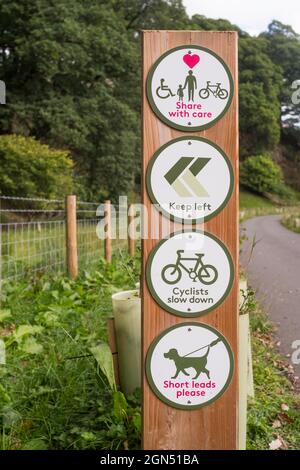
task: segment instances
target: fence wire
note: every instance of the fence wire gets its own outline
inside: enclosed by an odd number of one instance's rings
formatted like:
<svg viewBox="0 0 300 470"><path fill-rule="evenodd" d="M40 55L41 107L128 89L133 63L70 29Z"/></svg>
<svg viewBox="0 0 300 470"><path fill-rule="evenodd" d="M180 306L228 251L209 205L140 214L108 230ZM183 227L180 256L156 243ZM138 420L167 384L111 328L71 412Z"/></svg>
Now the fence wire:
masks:
<svg viewBox="0 0 300 470"><path fill-rule="evenodd" d="M63 200L50 200L39 198L28 198L0 196L0 240L1 244L0 263L0 270L1 280L21 278L27 276L50 271L61 272L66 272L66 214ZM104 254L104 241L97 237L96 228L101 219L95 215L99 203L77 201L77 244L79 269L98 261ZM113 249L126 247L127 240L114 239L111 244Z"/></svg>

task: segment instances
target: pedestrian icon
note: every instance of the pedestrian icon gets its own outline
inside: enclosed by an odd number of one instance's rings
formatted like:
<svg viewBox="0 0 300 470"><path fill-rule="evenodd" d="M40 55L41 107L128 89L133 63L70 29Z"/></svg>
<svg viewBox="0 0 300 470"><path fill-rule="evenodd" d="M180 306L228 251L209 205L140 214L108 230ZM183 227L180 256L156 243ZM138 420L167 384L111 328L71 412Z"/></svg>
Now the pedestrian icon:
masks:
<svg viewBox="0 0 300 470"><path fill-rule="evenodd" d="M188 101L194 101L194 93L197 88L197 80L195 76L194 77L193 72L191 69L188 73L188 75L185 80L184 89L187 88L188 90Z"/></svg>

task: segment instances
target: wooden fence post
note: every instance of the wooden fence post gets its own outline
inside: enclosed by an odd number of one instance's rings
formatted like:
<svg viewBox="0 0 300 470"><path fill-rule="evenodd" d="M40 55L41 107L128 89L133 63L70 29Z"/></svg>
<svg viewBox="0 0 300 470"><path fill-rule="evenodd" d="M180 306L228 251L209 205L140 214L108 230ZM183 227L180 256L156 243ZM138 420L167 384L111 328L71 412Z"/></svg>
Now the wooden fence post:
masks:
<svg viewBox="0 0 300 470"><path fill-rule="evenodd" d="M130 204L128 210L128 249L129 255L133 257L135 254L135 240L134 235L135 237L134 224L134 208L133 204Z"/></svg>
<svg viewBox="0 0 300 470"><path fill-rule="evenodd" d="M119 388L120 384L119 374L118 355L117 345L116 341L115 324L114 318L108 318L107 322L108 334L108 340L112 355L113 359L113 360L114 371L116 384Z"/></svg>
<svg viewBox="0 0 300 470"><path fill-rule="evenodd" d="M67 266L67 270L69 275L74 279L78 276L78 264L77 241L77 230L76 207L76 195L67 195L65 199L66 226L66 246Z"/></svg>
<svg viewBox="0 0 300 470"><path fill-rule="evenodd" d="M104 239L105 247L105 260L109 263L111 262L112 258L111 237L111 204L110 200L106 200L104 203L104 215L106 224L105 225L105 241Z"/></svg>

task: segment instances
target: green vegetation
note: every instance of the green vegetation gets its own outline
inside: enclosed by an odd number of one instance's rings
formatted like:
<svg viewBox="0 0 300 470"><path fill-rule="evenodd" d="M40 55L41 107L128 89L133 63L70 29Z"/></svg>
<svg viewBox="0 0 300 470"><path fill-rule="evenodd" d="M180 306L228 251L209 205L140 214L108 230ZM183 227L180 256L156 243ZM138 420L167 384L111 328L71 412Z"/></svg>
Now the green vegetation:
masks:
<svg viewBox="0 0 300 470"><path fill-rule="evenodd" d="M300 133L295 126L282 127L280 122L281 106L291 102L291 82L299 77L299 60L300 52L299 37L290 27L273 20L266 32L257 37L252 37L226 20L213 20L200 15L188 17L181 0L129 0L125 2L114 0L103 2L92 0L87 4L79 0L61 0L52 4L45 0L33 0L24 3L14 0L0 4L0 76L7 84L7 105L1 107L0 133L33 136L55 148L68 149L74 162L74 179L82 199L116 199L119 194L132 194L137 188L140 176L139 160L140 150L140 40L139 29L235 30L239 33L240 96L240 128L241 158L280 151L287 165L283 165L285 176L297 188L299 178L295 178L295 172L300 173L298 141Z"/></svg>
<svg viewBox="0 0 300 470"><path fill-rule="evenodd" d="M120 252L109 266L102 259L94 269L83 273L75 282L66 277L46 275L28 281L6 282L2 290L2 309L0 313L0 338L6 343L6 365L0 365L1 449L135 449L140 447L140 395L138 391L126 400L122 393L116 391L106 346L107 337L106 320L111 314L111 294L117 290L133 288L139 277L140 265L139 258L131 259ZM250 314L253 339L255 398L249 407L248 426L248 449L268 449L271 442L279 436L289 449L296 448L300 427L297 398L293 393L291 382L286 377L288 368L275 349L271 326L262 314L250 292L247 303L247 310Z"/></svg>
<svg viewBox="0 0 300 470"><path fill-rule="evenodd" d="M255 209L274 209L275 206L272 202L265 198L256 194L247 191L243 189L240 189L240 210Z"/></svg>
<svg viewBox="0 0 300 470"><path fill-rule="evenodd" d="M283 176L281 168L275 163L269 155L258 155L249 157L241 163L240 170L240 179L241 185L259 194L271 193L275 193L279 186L283 184Z"/></svg>
<svg viewBox="0 0 300 470"><path fill-rule="evenodd" d="M300 215L299 213L297 214L288 214L284 216L281 220L282 225L283 225L290 230L296 232L296 233L300 233Z"/></svg>
<svg viewBox="0 0 300 470"><path fill-rule="evenodd" d="M280 138L280 103L279 98L281 79L280 70L272 61L268 55L267 50L267 42L260 38L247 37L240 40L239 48L240 84L239 96L240 100L241 157L244 158L250 155L257 155L274 149L279 142Z"/></svg>
<svg viewBox="0 0 300 470"><path fill-rule="evenodd" d="M240 166L240 184L245 188L260 195L276 198L278 203L282 204L295 202L296 204L300 199L295 191L284 183L283 173L281 167L273 161L269 154L252 156L243 161Z"/></svg>
<svg viewBox="0 0 300 470"><path fill-rule="evenodd" d="M249 291L248 298L248 312L250 316L250 322L252 333L253 361L255 388L255 397L250 403L248 413L247 450L266 450L275 445L282 449L298 449L300 438L300 417L299 413L300 401L299 395L295 393L290 367L279 354L276 348L273 328L255 300L253 292Z"/></svg>
<svg viewBox="0 0 300 470"><path fill-rule="evenodd" d="M121 393L116 391L107 352L103 342L106 338L106 318L111 315L111 294L121 288L133 288L139 277L140 264L138 259L130 259L120 253L110 266L101 260L93 271L85 272L75 281L62 277L48 275L25 281L5 283L2 288L2 309L0 313L0 337L6 344L6 365L0 365L0 385L1 431L0 448L5 449L132 449L139 447L140 431L140 397L138 392L127 400ZM106 373L100 370L105 368Z"/></svg>
<svg viewBox="0 0 300 470"><path fill-rule="evenodd" d="M275 20L268 26L268 30L260 35L263 38L267 39L268 54L271 59L281 70L286 80L284 82L281 89L281 101L287 105L291 105L291 85L294 80L298 80L300 75L300 59L299 36L292 28L291 26L283 24ZM288 132L288 128L284 128L283 133Z"/></svg>
<svg viewBox="0 0 300 470"><path fill-rule="evenodd" d="M60 0L52 4L45 0L32 0L28 2L0 2L0 77L8 84L7 105L1 108L0 127L2 133L15 133L34 136L54 147L70 149L75 163L76 181L82 183L82 198L104 198L110 195L126 194L132 186L138 151L138 119L136 109L139 97L139 55L138 42L127 28L127 24L121 12L117 1L103 2L93 0L86 4L80 0Z"/></svg>
<svg viewBox="0 0 300 470"><path fill-rule="evenodd" d="M73 184L72 179L73 164L68 151L51 150L48 145L43 145L34 139L29 137L25 137L18 135L2 135L0 138L0 187L3 194L13 196L33 197L60 198L62 194L71 193Z"/></svg>
<svg viewBox="0 0 300 470"><path fill-rule="evenodd" d="M3 280L15 275L27 277L34 270L44 273L46 270L65 271L66 267L66 228L64 220L56 220L52 221L47 220L39 222L27 222L14 226L2 226L1 241L1 275ZM80 220L77 223L77 236L78 244L77 249L80 268L96 261L104 249L104 243L102 239L97 237L96 231L97 223L93 220L85 219L83 224ZM127 245L127 239L120 239L116 238L111 240L112 250L114 251Z"/></svg>
<svg viewBox="0 0 300 470"><path fill-rule="evenodd" d="M285 180L300 190L300 132L291 122L281 125L281 107L289 107L288 113L297 111L291 104L291 83L300 77L300 37L288 26L274 20L260 37L252 37L228 21L209 19L197 14L189 19L180 0L81 1L12 0L0 4L0 76L7 84L7 105L1 106L0 125L0 192L11 196L59 198L75 189L80 198L91 200L116 199L121 194L132 194L137 191L140 177L140 38L137 32L142 29L235 30L239 33L241 178L242 186L254 192L241 191L241 208L246 216L276 212L276 204L261 196L268 193L276 196L278 202L295 200L297 196L286 186ZM37 254L32 239L36 229L28 228L26 235L16 231L11 239L6 232L2 233L4 273L9 273L10 263L19 265L21 276L26 269L26 278L1 283L0 339L6 350L6 364L0 364L0 449L139 449L141 424L139 391L127 398L116 389L107 342L106 318L111 315L111 294L115 291L134 287L140 273L140 260L127 258L121 251L110 266L100 259L74 282L62 275L41 272L31 278L30 270L47 264L47 259ZM248 449L268 449L275 440L281 448L296 449L300 439L299 402L289 378L290 369L276 351L272 329L250 292L247 305L253 336L255 398L250 405L248 419ZM42 252L52 253L64 250L64 236L50 238L51 228L39 228L43 234ZM288 228L300 232L297 213L284 216L282 223ZM85 226L78 229L79 247L90 234ZM91 250L94 258L101 242L97 240Z"/></svg>

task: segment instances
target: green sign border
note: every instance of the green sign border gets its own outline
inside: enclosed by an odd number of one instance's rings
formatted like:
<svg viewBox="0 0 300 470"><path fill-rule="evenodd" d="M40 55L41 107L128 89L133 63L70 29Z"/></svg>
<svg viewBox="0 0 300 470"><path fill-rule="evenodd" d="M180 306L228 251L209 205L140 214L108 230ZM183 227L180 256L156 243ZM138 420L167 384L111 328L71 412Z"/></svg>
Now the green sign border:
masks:
<svg viewBox="0 0 300 470"><path fill-rule="evenodd" d="M214 235L206 231L196 230L186 230L182 231L177 231L173 233L167 238L162 239L152 250L149 255L146 265L146 280L148 288L152 296L158 305L168 312L181 317L188 318L199 317L205 315L218 307L226 299L230 292L234 281L235 270L232 258L228 249L223 242ZM157 294L152 283L151 276L151 268L154 257L159 248L170 239L177 235L183 233L199 233L210 238L220 245L224 252L229 262L230 272L230 277L229 281L228 286L222 297L215 304L208 308L199 312L182 312L174 309L165 304L162 300Z"/></svg>
<svg viewBox="0 0 300 470"><path fill-rule="evenodd" d="M152 342L148 350L146 357L146 375L149 385L153 392L161 401L170 406L174 408L188 411L198 409L208 405L215 401L224 394L231 382L233 375L235 365L233 353L228 341L219 331L212 327L208 325L196 322L189 322L187 323L181 323L170 327L159 334ZM196 405L185 405L177 404L167 398L160 392L156 386L152 377L151 370L151 361L154 350L159 341L163 337L171 331L182 326L186 327L193 326L201 327L209 330L216 334L221 339L227 350L229 357L230 363L230 367L229 374L227 380L225 384L221 390L216 396L204 403Z"/></svg>
<svg viewBox="0 0 300 470"><path fill-rule="evenodd" d="M155 209L162 213L163 215L168 217L171 220L177 222L183 222L189 224L195 224L201 222L207 221L214 217L218 214L225 208L229 201L232 195L234 187L234 174L232 165L230 160L223 150L219 146L208 139L202 137L192 136L183 136L172 140L162 146L155 152L150 161L147 168L146 173L146 185L148 194L153 204L155 204ZM151 175L153 167L155 163L161 152L171 145L179 141L183 141L184 140L194 140L203 142L210 145L216 149L223 157L228 167L230 175L230 184L228 192L226 197L221 205L212 213L206 216L194 219L182 218L173 215L163 208L156 199L153 192L151 181Z"/></svg>
<svg viewBox="0 0 300 470"><path fill-rule="evenodd" d="M159 57L151 67L147 77L146 84L146 92L149 104L152 110L157 116L159 119L169 126L178 130L183 131L195 132L210 128L224 116L228 110L232 102L234 90L234 82L229 68L223 59L219 56L213 51L207 48L197 45L189 44L187 45L179 46L171 49L166 52ZM222 113L210 122L206 124L199 126L193 127L180 125L173 122L165 117L160 111L156 105L153 98L152 93L151 86L154 73L157 67L162 60L169 55L174 52L183 49L195 49L203 51L210 54L216 58L223 66L228 76L230 85L230 89L229 98L227 103Z"/></svg>

